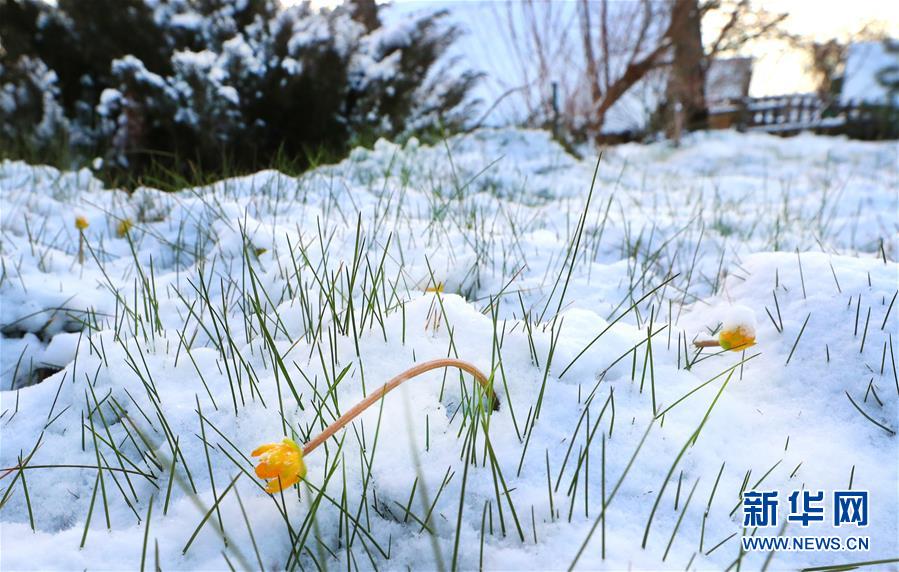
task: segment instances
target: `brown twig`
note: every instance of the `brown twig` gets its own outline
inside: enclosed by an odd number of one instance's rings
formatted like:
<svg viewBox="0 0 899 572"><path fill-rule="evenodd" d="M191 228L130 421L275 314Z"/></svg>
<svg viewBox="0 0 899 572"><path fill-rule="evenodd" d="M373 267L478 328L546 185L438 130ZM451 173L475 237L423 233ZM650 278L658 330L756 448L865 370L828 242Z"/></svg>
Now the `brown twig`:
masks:
<svg viewBox="0 0 899 572"><path fill-rule="evenodd" d="M369 407L380 400L388 393L406 381L431 370L448 367L454 367L472 374L488 394L494 410L499 408L499 400L492 388L488 379L478 368L466 361L449 358L428 361L406 370L387 382L378 390L372 393L338 418L323 431L304 445L303 450L303 456L307 455L348 424Z"/></svg>
<svg viewBox="0 0 899 572"><path fill-rule="evenodd" d="M694 346L699 348L708 347L720 347L720 344L718 340L699 340L693 342Z"/></svg>

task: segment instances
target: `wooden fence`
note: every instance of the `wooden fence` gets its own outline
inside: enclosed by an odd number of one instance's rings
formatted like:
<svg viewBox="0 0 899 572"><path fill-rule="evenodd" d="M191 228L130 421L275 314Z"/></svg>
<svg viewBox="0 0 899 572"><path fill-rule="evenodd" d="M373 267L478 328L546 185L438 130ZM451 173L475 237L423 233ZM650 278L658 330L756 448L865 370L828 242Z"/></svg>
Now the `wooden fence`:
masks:
<svg viewBox="0 0 899 572"><path fill-rule="evenodd" d="M794 94L741 99L716 106L711 111L710 123L713 128L736 128L742 131L754 131L785 135L790 135L805 131L829 134L847 134L864 137L865 133L874 133L882 129L881 123L889 116L889 108L867 105L857 101L846 104L825 100L813 94Z"/></svg>

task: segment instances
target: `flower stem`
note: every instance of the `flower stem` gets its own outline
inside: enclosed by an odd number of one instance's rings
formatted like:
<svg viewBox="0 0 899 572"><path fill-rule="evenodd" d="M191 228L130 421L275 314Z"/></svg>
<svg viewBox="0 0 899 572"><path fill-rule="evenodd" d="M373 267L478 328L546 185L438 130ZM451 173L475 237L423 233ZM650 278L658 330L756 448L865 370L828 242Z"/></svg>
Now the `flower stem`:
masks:
<svg viewBox="0 0 899 572"><path fill-rule="evenodd" d="M380 389L372 393L338 418L323 431L303 446L303 456L307 455L348 424L369 407L384 397L388 393L406 381L431 370L448 367L454 367L472 374L488 394L493 410L497 410L499 406L499 400L492 388L489 380L478 368L466 361L449 358L443 358L425 362L404 371L384 384Z"/></svg>

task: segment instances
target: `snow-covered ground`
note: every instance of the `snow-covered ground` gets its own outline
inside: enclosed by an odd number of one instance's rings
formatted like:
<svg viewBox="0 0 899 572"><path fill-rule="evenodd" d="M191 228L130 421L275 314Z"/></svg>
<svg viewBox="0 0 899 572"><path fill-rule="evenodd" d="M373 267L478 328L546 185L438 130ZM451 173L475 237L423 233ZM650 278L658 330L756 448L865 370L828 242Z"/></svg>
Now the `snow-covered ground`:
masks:
<svg viewBox="0 0 899 572"><path fill-rule="evenodd" d="M678 149L665 144L619 146L580 161L566 154L541 131L479 131L432 147L383 143L295 179L270 171L171 194L143 188L131 194L106 189L87 172L69 173L12 162L0 163L2 211L0 454L0 471L0 569L254 568L521 569L785 569L895 558L899 551L897 315L899 161L896 142L866 143L808 135L787 139L722 132L695 135ZM304 442L373 389L416 362L447 356L469 360L492 377L502 406L488 418L477 413L471 376L437 370L407 383L306 459L307 481L274 497L264 493L249 456L254 447L289 435ZM870 536L867 552L741 552L740 536ZM735 312L755 319L758 344L742 352L698 351L691 342L711 337ZM830 492L847 488L870 491L868 527L833 527ZM743 529L742 490L779 491L778 526ZM806 527L788 522L790 492L825 490L827 520ZM80 240L76 216L89 224Z"/></svg>

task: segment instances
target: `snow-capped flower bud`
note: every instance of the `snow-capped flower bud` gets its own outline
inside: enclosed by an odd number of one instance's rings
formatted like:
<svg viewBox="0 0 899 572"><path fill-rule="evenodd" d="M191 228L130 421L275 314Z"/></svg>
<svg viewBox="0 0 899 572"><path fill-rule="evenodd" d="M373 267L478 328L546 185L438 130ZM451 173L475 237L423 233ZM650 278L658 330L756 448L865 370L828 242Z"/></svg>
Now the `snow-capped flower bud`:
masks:
<svg viewBox="0 0 899 572"><path fill-rule="evenodd" d="M79 231L83 231L89 227L89 222L86 217L82 215L75 216L75 226Z"/></svg>
<svg viewBox="0 0 899 572"><path fill-rule="evenodd" d="M718 341L721 348L725 350L737 351L741 351L755 344L756 340L755 314L752 310L744 306L736 306L731 308L727 317L724 321L718 337Z"/></svg>
<svg viewBox="0 0 899 572"><path fill-rule="evenodd" d="M734 351L740 351L749 347L755 344L755 334L754 330L743 325L731 329L723 330L719 334L719 344L722 349Z"/></svg>

